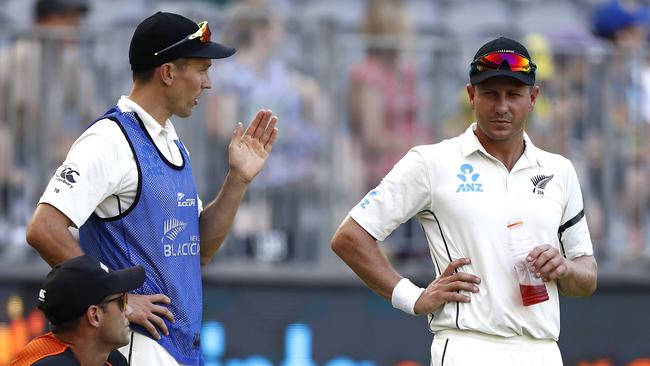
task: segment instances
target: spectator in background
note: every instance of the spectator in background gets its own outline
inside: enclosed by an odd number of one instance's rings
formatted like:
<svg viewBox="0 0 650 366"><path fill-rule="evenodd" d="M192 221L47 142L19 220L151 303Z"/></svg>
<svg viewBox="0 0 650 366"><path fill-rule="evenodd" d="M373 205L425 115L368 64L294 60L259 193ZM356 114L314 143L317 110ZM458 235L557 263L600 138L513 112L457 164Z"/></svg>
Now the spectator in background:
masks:
<svg viewBox="0 0 650 366"><path fill-rule="evenodd" d="M283 138L275 142L273 155L268 159L267 166L251 185L249 191L250 199L241 210L255 212L249 217L245 214L238 216L233 235L234 240L251 239L252 246L248 248L258 259L272 261L288 259L314 259L315 246L309 246L319 227L318 212L305 212L317 204L317 175L323 150L326 145L322 112L323 96L314 80L289 66L279 53L284 39L284 20L262 1L251 1L234 6L225 34L238 49L236 54L212 70L211 76L218 88L210 95L206 122L207 140L227 142L230 138L233 122L241 120L262 105L267 106L283 119ZM211 179L224 175L227 168L227 161L214 158L208 161ZM218 143L208 145L216 150L208 154L215 157L224 155L218 150L224 146ZM238 245L225 249L240 250L246 246Z"/></svg>
<svg viewBox="0 0 650 366"><path fill-rule="evenodd" d="M19 248L24 249L24 226L30 215L28 207L33 207L46 179L55 169L76 136L89 120L98 112L96 91L92 72L88 67L88 58L82 55L78 29L89 8L88 0L37 0L33 9L35 28L27 33L19 34L13 43L0 53L0 227L3 220L10 230L3 230L10 242ZM15 260L14 255L4 255L6 259Z"/></svg>
<svg viewBox="0 0 650 366"><path fill-rule="evenodd" d="M627 261L641 259L643 254L650 255L650 242L648 223L650 223L650 190L645 182L650 178L650 148L647 143L650 136L650 113L645 113L650 102L650 83L644 83L650 73L646 49L648 18L648 8L631 1L610 1L597 8L594 18L594 32L611 46L611 52L605 62L611 69L603 83L611 87L608 97L611 104L610 114L603 116L602 125L592 130L598 135L589 136L590 140L596 140L592 144L603 146L603 152L612 163L613 169L602 174L608 174L613 186L613 195L608 220L610 227L610 242L614 245L629 243L627 248L614 248L613 256ZM601 140L607 137L607 145Z"/></svg>
<svg viewBox="0 0 650 366"><path fill-rule="evenodd" d="M418 94L417 89L417 73L414 65L403 57L413 31L403 0L371 0L361 27L366 43L366 55L362 61L352 66L350 73L349 96L350 126L353 140L352 144L358 148L356 155L360 158L359 169L364 170L362 186L364 193L375 187L382 178L404 155L410 147L424 142L431 133L417 125ZM420 247L412 242L424 240L418 224L414 220L399 228L391 237L392 245L384 247L393 249L397 258L404 259L414 256L429 256L426 251L417 251Z"/></svg>
<svg viewBox="0 0 650 366"><path fill-rule="evenodd" d="M51 332L33 339L10 364L14 366L56 366L81 365L85 366L128 365L127 360L116 349L129 343L128 292L143 285L145 278L144 268L139 266L113 271L96 259L86 255L66 260L50 271L39 292L39 307L44 313L50 324Z"/></svg>
<svg viewBox="0 0 650 366"><path fill-rule="evenodd" d="M402 0L372 0L369 4L362 27L366 45L366 58L353 66L350 72L349 101L351 130L360 150L362 166L365 171L364 180L364 191L373 188L384 175L404 154L416 142L416 136L421 132L416 129L417 95L417 76L415 67L401 58L404 45L407 45L412 29Z"/></svg>

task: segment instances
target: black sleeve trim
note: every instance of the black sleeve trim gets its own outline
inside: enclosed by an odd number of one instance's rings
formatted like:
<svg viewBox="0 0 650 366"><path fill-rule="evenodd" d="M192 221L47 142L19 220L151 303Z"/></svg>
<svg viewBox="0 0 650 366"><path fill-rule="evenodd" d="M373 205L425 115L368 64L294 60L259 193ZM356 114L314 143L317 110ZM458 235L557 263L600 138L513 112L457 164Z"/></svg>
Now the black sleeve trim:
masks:
<svg viewBox="0 0 650 366"><path fill-rule="evenodd" d="M564 231L578 223L584 216L584 209L583 209L576 215L558 228L558 238L563 256L566 257L566 253L562 240L562 235Z"/></svg>
<svg viewBox="0 0 650 366"><path fill-rule="evenodd" d="M584 209L564 224L559 227L558 232L561 235L567 229L576 224L584 217Z"/></svg>

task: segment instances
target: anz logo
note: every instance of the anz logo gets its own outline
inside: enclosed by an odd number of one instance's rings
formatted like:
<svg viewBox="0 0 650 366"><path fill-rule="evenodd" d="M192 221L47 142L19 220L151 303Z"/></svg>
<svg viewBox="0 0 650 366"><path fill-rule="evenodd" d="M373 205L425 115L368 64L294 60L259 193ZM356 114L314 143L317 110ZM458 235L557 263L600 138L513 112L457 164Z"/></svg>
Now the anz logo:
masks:
<svg viewBox="0 0 650 366"><path fill-rule="evenodd" d="M372 192L368 193L366 197L361 201L360 206L363 210L364 209L370 204L370 200L369 199L380 194L376 191L370 191Z"/></svg>
<svg viewBox="0 0 650 366"><path fill-rule="evenodd" d="M474 168L469 164L464 164L460 166L460 174L457 174L457 176L461 181L455 193L462 192L483 192L482 183L477 182L481 174L474 173Z"/></svg>

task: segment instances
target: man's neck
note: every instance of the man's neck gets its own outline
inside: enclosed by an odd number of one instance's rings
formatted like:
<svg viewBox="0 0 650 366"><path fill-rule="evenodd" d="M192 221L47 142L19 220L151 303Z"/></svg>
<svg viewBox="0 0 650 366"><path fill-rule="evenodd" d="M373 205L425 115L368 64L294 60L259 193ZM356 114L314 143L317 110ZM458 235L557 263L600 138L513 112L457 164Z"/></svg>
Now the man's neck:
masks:
<svg viewBox="0 0 650 366"><path fill-rule="evenodd" d="M525 143L523 136L519 139L513 139L501 141L497 141L491 140L485 136L475 133L479 141L488 153L503 163L506 168L509 172L512 170L516 163L523 154L525 149Z"/></svg>
<svg viewBox="0 0 650 366"><path fill-rule="evenodd" d="M134 85L128 98L137 104L148 113L164 128L168 119L172 116L164 103L162 97L154 92L150 92L148 86L138 87Z"/></svg>
<svg viewBox="0 0 650 366"><path fill-rule="evenodd" d="M56 338L69 345L77 361L83 366L104 366L112 349L110 346L104 345L97 341L96 337L83 334L69 333L67 334L54 334Z"/></svg>

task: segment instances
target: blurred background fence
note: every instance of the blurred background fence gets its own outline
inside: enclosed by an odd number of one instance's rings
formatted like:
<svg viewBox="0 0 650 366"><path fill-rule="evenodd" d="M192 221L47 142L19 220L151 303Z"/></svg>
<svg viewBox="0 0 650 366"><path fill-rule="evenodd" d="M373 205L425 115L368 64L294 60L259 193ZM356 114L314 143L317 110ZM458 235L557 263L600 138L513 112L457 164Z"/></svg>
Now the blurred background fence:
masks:
<svg viewBox="0 0 650 366"><path fill-rule="evenodd" d="M629 300L638 295L647 303L650 280L650 153L650 73L645 6L635 10L634 33L623 38L595 36L597 10L604 1L390 0L163 1L89 0L89 11L78 26L46 27L32 17L33 1L0 0L0 284L0 366L12 351L7 339L15 339L15 320L22 320L37 332L43 329L42 319L30 312L34 302L27 293L47 273L47 266L25 242L25 227L44 188L85 126L130 91L131 75L127 58L130 36L139 21L157 10L176 11L196 20L209 19L214 39L239 48L232 59L214 61L211 73L213 88L205 92L190 118L172 120L189 149L200 195L205 203L217 193L227 168L226 145L237 120L247 123L258 108L271 108L279 118L280 137L264 171L251 186L237 216L233 231L213 262L203 269L209 298L216 298L214 307L206 302L207 319L220 319L218 304L247 295L250 286L277 290L277 294L260 294L261 306L250 312L266 312L266 300L294 295L303 310L322 302L322 314L334 314L327 306L346 311L339 297L350 293L355 315L377 310L381 329L400 329L411 334L404 342L385 339L381 342L421 343L420 353L384 354L373 361L371 352L347 353L382 365L410 359L426 364L429 338L422 321L402 317L393 325L394 316L378 298L373 298L329 249L329 239L345 215L413 145L437 142L461 133L473 120L465 91L472 54L484 41L502 34L523 40L539 68L537 77L542 93L526 129L537 146L570 157L578 172L604 290L597 299L567 302L570 314L579 314L591 301L615 306L617 294ZM389 237L382 246L401 272L426 283L433 278L429 252L418 222L408 222ZM650 355L649 347L633 346L631 351L576 352L568 354L571 362L608 357L619 363ZM223 336L223 323L208 323L215 337ZM246 353L223 349L205 351L241 357ZM630 323L650 331L648 316ZM302 343L310 323L297 329L294 334ZM316 359L323 364L338 353L324 353ZM585 326L585 322L563 319L563 325ZM294 321L282 318L278 324L283 329ZM276 363L283 357L268 355Z"/></svg>

